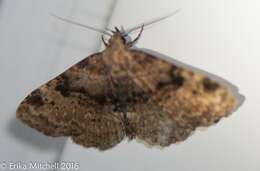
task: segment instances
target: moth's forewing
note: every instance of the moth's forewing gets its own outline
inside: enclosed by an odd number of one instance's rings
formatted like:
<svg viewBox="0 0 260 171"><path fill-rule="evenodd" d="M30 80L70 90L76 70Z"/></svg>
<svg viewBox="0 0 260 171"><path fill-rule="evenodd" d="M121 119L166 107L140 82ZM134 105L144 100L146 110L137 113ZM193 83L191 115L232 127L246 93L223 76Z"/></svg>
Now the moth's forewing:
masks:
<svg viewBox="0 0 260 171"><path fill-rule="evenodd" d="M77 143L87 147L95 147L101 149L101 150L109 148L120 142L124 136L123 126L122 121L113 115L113 110L111 107L104 108L101 102L107 88L107 84L106 73L102 72L102 65L100 62L101 53L97 54L94 54L75 65L57 77L35 90L24 99L17 110L17 117L26 124L49 136L71 136L73 140Z"/></svg>

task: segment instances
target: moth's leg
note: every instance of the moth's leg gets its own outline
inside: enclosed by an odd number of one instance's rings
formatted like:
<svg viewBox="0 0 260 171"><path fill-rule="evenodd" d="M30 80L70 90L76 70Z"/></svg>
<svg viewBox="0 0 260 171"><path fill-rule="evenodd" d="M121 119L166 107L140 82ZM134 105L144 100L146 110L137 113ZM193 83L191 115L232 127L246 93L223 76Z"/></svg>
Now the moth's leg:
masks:
<svg viewBox="0 0 260 171"><path fill-rule="evenodd" d="M139 39L143 31L144 27L144 25L142 25L141 29L137 37L132 41L128 43L127 44L128 47L130 47L134 45Z"/></svg>
<svg viewBox="0 0 260 171"><path fill-rule="evenodd" d="M102 35L102 36L102 41L107 48L108 44L105 40L104 37L104 35Z"/></svg>

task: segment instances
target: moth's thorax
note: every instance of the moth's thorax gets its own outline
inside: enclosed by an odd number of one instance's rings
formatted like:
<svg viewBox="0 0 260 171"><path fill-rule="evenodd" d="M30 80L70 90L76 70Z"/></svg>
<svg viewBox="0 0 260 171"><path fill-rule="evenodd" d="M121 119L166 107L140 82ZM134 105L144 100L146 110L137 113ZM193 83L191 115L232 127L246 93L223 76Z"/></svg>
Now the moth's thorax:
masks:
<svg viewBox="0 0 260 171"><path fill-rule="evenodd" d="M118 32L115 32L111 37L109 40L107 48L111 48L116 49L125 48L126 46L126 40L123 38L122 33Z"/></svg>
<svg viewBox="0 0 260 171"><path fill-rule="evenodd" d="M121 33L117 32L115 32L112 36L109 41L109 43L105 50L104 50L102 54L105 65L109 67L111 72L119 72L122 68L124 71L127 64L131 57L130 53L129 52L129 48L126 44L125 40L122 37Z"/></svg>

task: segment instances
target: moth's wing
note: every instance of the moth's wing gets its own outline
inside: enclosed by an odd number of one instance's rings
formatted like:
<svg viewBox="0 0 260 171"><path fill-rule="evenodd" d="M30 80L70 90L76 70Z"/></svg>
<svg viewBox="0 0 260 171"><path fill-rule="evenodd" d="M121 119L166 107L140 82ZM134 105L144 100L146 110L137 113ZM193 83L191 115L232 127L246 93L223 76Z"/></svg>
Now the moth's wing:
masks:
<svg viewBox="0 0 260 171"><path fill-rule="evenodd" d="M38 130L49 136L71 136L75 142L86 147L96 147L102 150L112 147L121 141L125 137L123 123L117 115L120 115L113 111L113 106L109 105L103 107L101 103L103 96L108 92L109 82L107 78L106 68L101 61L102 53L98 53L90 56L72 67L57 77L35 90L27 97L21 103L17 110L17 117L29 126Z"/></svg>
<svg viewBox="0 0 260 171"><path fill-rule="evenodd" d="M141 87L147 92L149 99L145 102L133 105L129 110L130 112L128 116L136 137L147 142L148 144L165 146L180 141L185 140L197 127L204 126L208 126L218 121L223 117L228 115L234 108L235 99L227 88L205 76L180 67L176 65L147 53L137 50L131 50L132 61L129 68L133 79L136 83L136 85Z"/></svg>

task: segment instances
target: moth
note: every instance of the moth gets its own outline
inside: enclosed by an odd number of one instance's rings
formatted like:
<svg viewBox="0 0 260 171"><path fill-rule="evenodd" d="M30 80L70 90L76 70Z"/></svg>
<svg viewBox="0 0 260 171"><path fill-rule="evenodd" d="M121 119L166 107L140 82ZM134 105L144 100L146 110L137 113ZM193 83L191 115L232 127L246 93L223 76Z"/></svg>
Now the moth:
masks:
<svg viewBox="0 0 260 171"><path fill-rule="evenodd" d="M209 126L217 122L222 118L228 116L234 108L235 104L235 98L228 88L213 80L201 74L187 69L143 51L133 48L134 43L138 40L144 27L153 22L150 22L127 31L121 30L116 27L111 33L106 30L102 30L87 26L83 26L110 36L108 43L102 36L105 47L103 51L90 55L50 81L33 91L22 101L17 110L17 118L27 125L41 132L46 135L54 137L70 137L76 143L86 147L92 147L102 150L107 150L115 146L125 138L131 139L138 139L152 146L160 146L164 147L187 139L196 128ZM138 29L141 30L137 37L132 41L128 39L129 33ZM59 18L69 22L74 22Z"/></svg>

